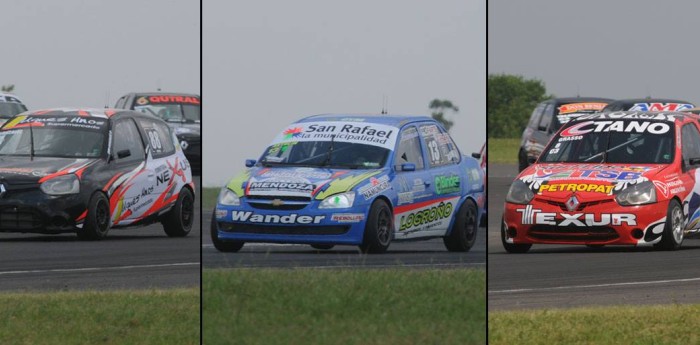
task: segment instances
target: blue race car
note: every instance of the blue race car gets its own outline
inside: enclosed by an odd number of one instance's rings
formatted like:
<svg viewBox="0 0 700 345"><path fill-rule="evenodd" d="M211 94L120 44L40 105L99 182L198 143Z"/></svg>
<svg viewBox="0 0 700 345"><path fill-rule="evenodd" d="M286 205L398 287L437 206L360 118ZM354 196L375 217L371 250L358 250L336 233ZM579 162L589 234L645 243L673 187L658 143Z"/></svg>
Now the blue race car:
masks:
<svg viewBox="0 0 700 345"><path fill-rule="evenodd" d="M211 225L211 236L215 247L222 252L237 252L247 242L292 243L309 244L316 249L329 249L336 245L357 245L366 253L385 253L392 240L442 238L449 251L468 251L474 243L485 200L483 171L475 159L462 155L449 135L439 123L429 117L376 115L370 116L340 115L318 115L305 118L288 126L265 151L258 161L246 160L248 169L231 180L220 192Z"/></svg>

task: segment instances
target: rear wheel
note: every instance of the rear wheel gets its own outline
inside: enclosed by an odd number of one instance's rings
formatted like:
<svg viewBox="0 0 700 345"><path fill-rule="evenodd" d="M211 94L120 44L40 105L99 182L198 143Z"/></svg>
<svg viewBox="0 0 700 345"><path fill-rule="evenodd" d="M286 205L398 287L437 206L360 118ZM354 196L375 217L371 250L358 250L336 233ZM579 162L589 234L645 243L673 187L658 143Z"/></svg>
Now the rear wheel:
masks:
<svg viewBox="0 0 700 345"><path fill-rule="evenodd" d="M214 215L212 215L210 231L211 238L214 246L218 251L225 252L238 252L243 246L246 242L238 241L223 241L218 238L218 228L216 223L216 219Z"/></svg>
<svg viewBox="0 0 700 345"><path fill-rule="evenodd" d="M311 247L315 248L313 249L324 250L329 250L333 248L335 246L331 244L311 244Z"/></svg>
<svg viewBox="0 0 700 345"><path fill-rule="evenodd" d="M532 244L522 244L508 243L506 240L506 229L505 222L501 219L501 236L502 244L505 250L509 253L526 253L532 246Z"/></svg>
<svg viewBox="0 0 700 345"><path fill-rule="evenodd" d="M443 238L444 244L449 251L455 251L464 252L469 251L475 242L477 234L477 208L473 200L467 199L460 208L456 217L451 231L449 235Z"/></svg>
<svg viewBox="0 0 700 345"><path fill-rule="evenodd" d="M180 192L177 201L173 207L164 217L162 221L165 233L170 237L183 237L188 235L192 228L194 217L194 198L192 193L188 188L183 188Z"/></svg>
<svg viewBox="0 0 700 345"><path fill-rule="evenodd" d="M102 192L97 192L92 195L88 205L88 211L82 228L77 230L77 234L80 239L87 240L100 240L106 237L111 225L109 202L106 196Z"/></svg>
<svg viewBox="0 0 700 345"><path fill-rule="evenodd" d="M371 206L363 237L363 241L360 248L363 253L381 253L386 252L391 242L393 235L393 216L391 210L385 201L377 198Z"/></svg>
<svg viewBox="0 0 700 345"><path fill-rule="evenodd" d="M680 248L684 238L683 212L680 204L677 200L673 199L669 202L669 206L667 212L666 222L660 242L655 245L655 248L663 250L676 250Z"/></svg>

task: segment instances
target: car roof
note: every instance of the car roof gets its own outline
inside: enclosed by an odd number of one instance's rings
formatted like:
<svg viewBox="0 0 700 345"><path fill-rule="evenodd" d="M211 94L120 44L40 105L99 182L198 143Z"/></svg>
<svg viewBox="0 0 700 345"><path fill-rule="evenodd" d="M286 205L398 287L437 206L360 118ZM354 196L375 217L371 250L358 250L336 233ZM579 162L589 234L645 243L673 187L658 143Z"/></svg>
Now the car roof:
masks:
<svg viewBox="0 0 700 345"><path fill-rule="evenodd" d="M133 94L136 96L148 96L163 95L182 96L197 97L197 98L201 97L197 94L188 93L170 92L165 92L160 91L156 92L133 92L129 94Z"/></svg>
<svg viewBox="0 0 700 345"><path fill-rule="evenodd" d="M9 102L7 98L11 99L9 100L14 100L20 103L24 103L15 95L10 93L6 93L0 92L0 102L17 103L15 102Z"/></svg>
<svg viewBox="0 0 700 345"><path fill-rule="evenodd" d="M553 98L549 100L545 101L547 102L562 103L567 103L588 102L605 102L609 103L614 101L614 99L599 97L561 97L559 98Z"/></svg>
<svg viewBox="0 0 700 345"><path fill-rule="evenodd" d="M308 122L331 121L352 122L365 123L382 124L397 127L401 127L406 124L413 122L428 121L436 121L429 116L409 115L398 115L376 114L320 114L318 115L309 116L301 119L296 123Z"/></svg>
<svg viewBox="0 0 700 345"><path fill-rule="evenodd" d="M90 117L113 118L126 115L150 118L161 120L156 117L147 115L139 112L123 109L101 108L53 108L49 109L46 109L30 111L17 115L18 116L22 115L37 116L83 116Z"/></svg>

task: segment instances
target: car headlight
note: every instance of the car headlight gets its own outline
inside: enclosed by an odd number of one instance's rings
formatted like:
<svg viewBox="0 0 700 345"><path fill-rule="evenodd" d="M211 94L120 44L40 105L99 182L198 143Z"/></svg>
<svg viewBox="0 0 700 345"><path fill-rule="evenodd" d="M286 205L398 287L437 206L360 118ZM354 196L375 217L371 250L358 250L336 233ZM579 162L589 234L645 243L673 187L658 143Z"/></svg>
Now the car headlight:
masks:
<svg viewBox="0 0 700 345"><path fill-rule="evenodd" d="M347 192L345 193L337 194L330 196L326 198L320 203L319 207L320 209L339 208L348 208L352 207L354 202L355 196L355 192Z"/></svg>
<svg viewBox="0 0 700 345"><path fill-rule="evenodd" d="M61 195L76 194L80 192L80 184L79 180L77 176L73 174L68 174L49 179L40 185L40 189L46 194L51 195Z"/></svg>
<svg viewBox="0 0 700 345"><path fill-rule="evenodd" d="M534 198L534 194L527 184L520 180L515 180L511 185L505 200L510 203L519 204L527 204Z"/></svg>
<svg viewBox="0 0 700 345"><path fill-rule="evenodd" d="M229 189L225 187L224 187L219 194L218 199L218 203L222 205L229 206L239 206L240 204L240 199L234 192Z"/></svg>
<svg viewBox="0 0 700 345"><path fill-rule="evenodd" d="M625 206L640 205L654 203L657 201L655 187L651 181L646 181L632 185L625 189L616 196L616 200L620 205Z"/></svg>

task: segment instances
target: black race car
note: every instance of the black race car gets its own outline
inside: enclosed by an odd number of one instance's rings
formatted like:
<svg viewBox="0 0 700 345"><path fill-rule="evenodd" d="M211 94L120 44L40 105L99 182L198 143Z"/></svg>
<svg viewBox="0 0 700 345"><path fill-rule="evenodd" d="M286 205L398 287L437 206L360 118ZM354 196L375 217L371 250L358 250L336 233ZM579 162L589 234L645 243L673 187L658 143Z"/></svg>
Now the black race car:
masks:
<svg viewBox="0 0 700 345"><path fill-rule="evenodd" d="M53 109L22 113L12 118L0 128L0 232L24 232L54 234L72 232L85 239L102 239L113 228L161 221L168 236L186 236L191 229L194 218L194 186L189 165L169 127L162 120L131 111L111 109Z"/></svg>
<svg viewBox="0 0 700 345"><path fill-rule="evenodd" d="M201 172L201 100L199 95L182 93L151 92L149 93L129 93L119 98L115 106L117 108L133 110L151 115L156 116L167 122L173 129L187 158L195 173Z"/></svg>

